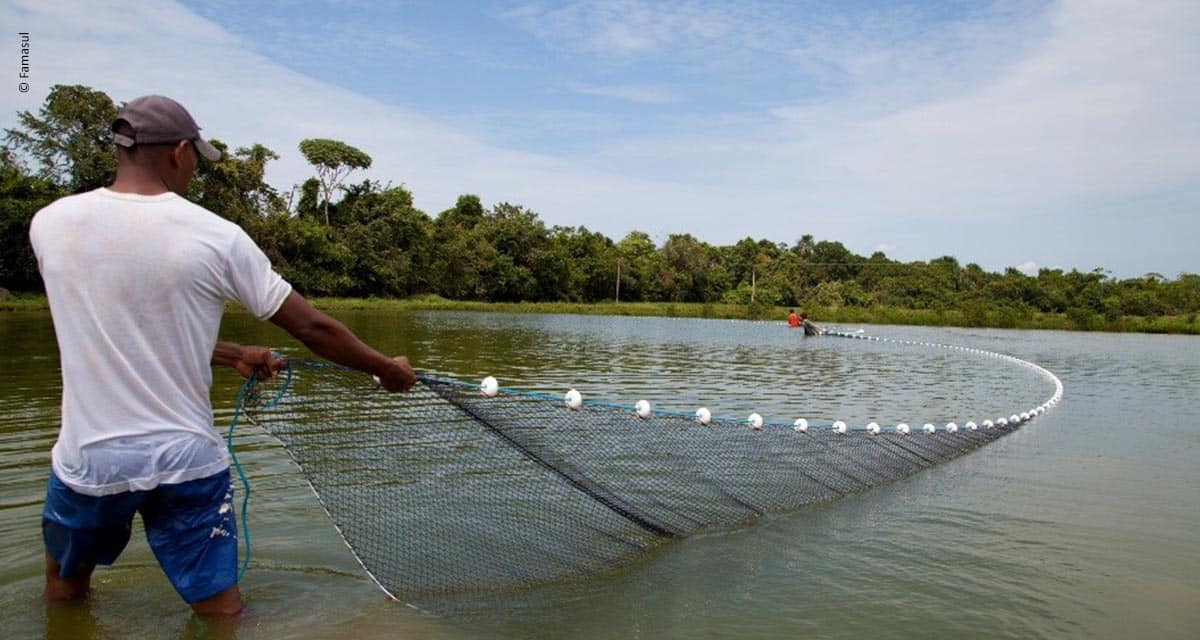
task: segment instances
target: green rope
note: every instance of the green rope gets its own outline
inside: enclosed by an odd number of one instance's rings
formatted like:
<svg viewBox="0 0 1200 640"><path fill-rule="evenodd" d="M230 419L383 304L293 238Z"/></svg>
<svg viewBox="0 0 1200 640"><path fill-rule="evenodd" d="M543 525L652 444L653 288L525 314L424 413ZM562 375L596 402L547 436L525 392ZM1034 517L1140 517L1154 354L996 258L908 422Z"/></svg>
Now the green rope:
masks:
<svg viewBox="0 0 1200 640"><path fill-rule="evenodd" d="M226 438L227 447L229 454L243 486L243 498L241 506L241 518L245 551L245 555L239 570L237 580L239 584L247 569L251 554L251 542L249 530L247 513L250 494L250 483L237 457L233 444L233 434L244 406L249 401L257 404L259 399L255 386L259 380L256 374L251 374L242 384L237 395L233 414ZM286 370L283 384L275 396L268 401L259 405L265 408L272 408L277 404L289 387L291 379L292 369L290 362L285 362Z"/></svg>

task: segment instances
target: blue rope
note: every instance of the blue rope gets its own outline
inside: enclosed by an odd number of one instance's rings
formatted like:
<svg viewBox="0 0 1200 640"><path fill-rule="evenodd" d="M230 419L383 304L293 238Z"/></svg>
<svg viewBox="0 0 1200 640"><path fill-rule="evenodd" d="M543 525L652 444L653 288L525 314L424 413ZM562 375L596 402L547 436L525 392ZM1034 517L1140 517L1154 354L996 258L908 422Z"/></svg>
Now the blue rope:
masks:
<svg viewBox="0 0 1200 640"><path fill-rule="evenodd" d="M227 434L226 441L228 450L243 487L243 498L241 506L241 518L245 551L245 555L238 572L237 581L240 583L248 567L251 554L251 542L249 530L247 513L250 494L250 483L237 457L233 444L233 435L246 399L252 392L258 380L257 374L251 374L242 384L237 395L233 414ZM283 383L274 397L261 405L265 408L271 408L275 406L286 392L290 384L292 372L291 362L286 362L286 371Z"/></svg>

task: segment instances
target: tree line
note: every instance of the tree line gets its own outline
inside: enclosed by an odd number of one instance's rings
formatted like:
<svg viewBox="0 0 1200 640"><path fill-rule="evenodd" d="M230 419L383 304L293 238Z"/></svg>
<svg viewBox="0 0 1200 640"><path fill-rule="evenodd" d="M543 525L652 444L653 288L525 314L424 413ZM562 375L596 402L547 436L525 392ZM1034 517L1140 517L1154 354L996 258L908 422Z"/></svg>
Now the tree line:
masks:
<svg viewBox="0 0 1200 640"><path fill-rule="evenodd" d="M371 166L370 155L338 140L307 139L298 148L313 167L313 177L283 193L264 181L266 167L278 154L258 143L234 148L212 139L224 155L218 163L201 162L187 197L244 228L269 256L279 272L305 295L349 297L406 297L428 293L455 300L500 301L626 301L728 303L755 306L880 307L958 311L969 323L994 324L997 312L1018 317L1036 312L1065 314L1082 329L1104 317L1185 315L1194 318L1200 307L1200 274L1183 273L1171 278L1155 273L1120 281L1101 269L1089 271L1044 269L1032 276L1011 268L997 274L947 255L930 261L899 262L880 252L862 257L840 243L803 234L792 243L749 238L718 247L686 233L670 234L660 245L645 232L633 231L617 241L583 227L547 226L535 211L506 201L486 208L477 195L463 194L454 206L432 216L414 207L411 192L402 186L350 179L354 171ZM110 127L119 107L103 92L84 86L56 85L36 114L20 110L16 127L6 130L0 161L0 286L19 291L40 291L42 286L28 240L29 221L36 211L58 197L109 185L116 172Z"/></svg>

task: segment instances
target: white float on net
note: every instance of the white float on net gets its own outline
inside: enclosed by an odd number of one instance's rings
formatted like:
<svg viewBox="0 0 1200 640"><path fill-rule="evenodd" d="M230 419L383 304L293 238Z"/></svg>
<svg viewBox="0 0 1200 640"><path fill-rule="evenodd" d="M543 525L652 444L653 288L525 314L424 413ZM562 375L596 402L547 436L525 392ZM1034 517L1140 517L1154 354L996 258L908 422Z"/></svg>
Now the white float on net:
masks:
<svg viewBox="0 0 1200 640"><path fill-rule="evenodd" d="M492 376L487 376L481 381L480 388L481 393L486 397L495 397L499 390L499 385L497 379Z"/></svg>
<svg viewBox="0 0 1200 640"><path fill-rule="evenodd" d="M634 407L637 416L644 419L650 417L652 410L651 404L645 400L639 400Z"/></svg>
<svg viewBox="0 0 1200 640"><path fill-rule="evenodd" d="M707 408L701 407L696 410L695 417L699 424L706 425L711 422L711 412Z"/></svg>

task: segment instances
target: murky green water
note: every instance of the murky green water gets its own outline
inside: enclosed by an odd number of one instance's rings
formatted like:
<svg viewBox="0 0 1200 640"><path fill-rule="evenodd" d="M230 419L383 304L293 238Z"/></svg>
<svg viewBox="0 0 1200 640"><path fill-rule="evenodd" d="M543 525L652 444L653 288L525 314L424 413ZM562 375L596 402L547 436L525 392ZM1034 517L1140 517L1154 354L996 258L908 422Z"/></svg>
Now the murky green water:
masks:
<svg viewBox="0 0 1200 640"><path fill-rule="evenodd" d="M251 427L238 433L238 452L252 480L252 564L243 586L250 610L231 627L215 628L195 621L162 576L139 533L115 567L97 569L94 596L86 605L49 609L41 603L40 505L59 413L58 357L48 313L0 313L0 627L4 637L493 638L1053 637L1200 637L1200 401L1200 338L1183 337L870 327L870 333L987 348L1038 362L1061 376L1067 391L1062 405L1016 432L974 453L895 483L833 502L767 517L750 526L669 543L636 562L587 579L489 599L466 611L436 617L390 601L364 576L278 443ZM777 323L488 314L356 312L339 314L355 331L385 351L409 354L419 369L474 380L491 373L508 386L559 392L576 386L590 398L629 402L645 397L661 407L690 410L701 403L720 415L743 416L754 410L775 421L844 419L852 424L965 420L1011 413L1041 403L1053 388L1026 369L960 354L833 339L803 340ZM296 350L295 343L271 326L232 314L222 330L222 338ZM238 380L220 371L213 394L224 422Z"/></svg>

